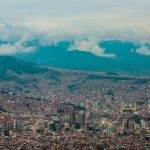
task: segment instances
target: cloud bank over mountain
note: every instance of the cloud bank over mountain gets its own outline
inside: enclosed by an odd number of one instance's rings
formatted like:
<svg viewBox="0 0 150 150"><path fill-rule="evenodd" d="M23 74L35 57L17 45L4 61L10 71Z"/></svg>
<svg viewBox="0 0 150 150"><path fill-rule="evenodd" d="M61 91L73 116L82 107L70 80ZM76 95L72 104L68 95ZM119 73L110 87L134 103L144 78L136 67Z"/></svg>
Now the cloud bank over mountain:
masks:
<svg viewBox="0 0 150 150"><path fill-rule="evenodd" d="M115 57L115 54L106 54L104 49L100 47L98 43L103 40L115 40L130 41L143 45L136 52L140 54L149 55L149 47L144 47L145 43L149 43L150 39L150 28L149 30L150 22L150 13L149 9L150 5L150 0L125 0L127 1L113 0L110 1L106 0L65 0L42 0L44 1L38 0L21 0L14 0L10 1L6 0L1 2L0 9L0 41L7 41L0 44L0 54L9 54L25 52L32 52L36 50L36 46L31 44L26 44L32 41L37 40L41 46L47 45L56 44L61 41L70 41L73 43L68 48L68 50L73 50L77 49L83 51L88 51L96 55L103 57L108 57L112 58Z"/></svg>
<svg viewBox="0 0 150 150"><path fill-rule="evenodd" d="M98 45L99 41L96 39L91 37L91 38L84 40L80 41L82 40L76 40L73 45L72 45L67 49L70 50L75 50L88 51L98 56L104 57L108 57L111 58L115 57L115 54L109 54L105 53L105 49L100 47L99 43Z"/></svg>
<svg viewBox="0 0 150 150"><path fill-rule="evenodd" d="M147 46L144 45L142 46L136 50L136 53L144 55L146 55L150 56L150 48Z"/></svg>

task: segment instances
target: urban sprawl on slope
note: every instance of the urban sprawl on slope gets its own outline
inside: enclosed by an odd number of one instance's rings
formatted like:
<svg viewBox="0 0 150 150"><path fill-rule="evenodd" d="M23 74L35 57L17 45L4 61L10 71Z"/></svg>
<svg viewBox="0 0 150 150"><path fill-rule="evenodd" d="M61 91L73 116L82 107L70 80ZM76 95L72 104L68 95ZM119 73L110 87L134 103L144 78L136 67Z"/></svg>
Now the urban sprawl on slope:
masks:
<svg viewBox="0 0 150 150"><path fill-rule="evenodd" d="M61 71L58 77L48 77L48 74L40 74L32 76L27 74L20 75L20 78L25 79L29 79L31 81L22 85L13 81L1 81L0 87L1 91L0 96L0 149L5 150L61 150L99 150L103 149L114 150L142 150L150 149L150 79L147 77L128 77L115 74L103 74L105 73L96 74L80 72L73 72Z"/></svg>

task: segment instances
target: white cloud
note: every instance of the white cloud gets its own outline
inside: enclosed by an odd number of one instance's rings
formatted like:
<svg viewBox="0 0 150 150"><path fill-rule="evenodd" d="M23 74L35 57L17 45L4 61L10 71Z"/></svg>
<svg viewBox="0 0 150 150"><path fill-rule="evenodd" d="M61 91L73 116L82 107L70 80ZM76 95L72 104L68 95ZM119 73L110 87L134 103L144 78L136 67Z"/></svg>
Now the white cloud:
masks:
<svg viewBox="0 0 150 150"><path fill-rule="evenodd" d="M143 55L148 55L149 57L150 53L150 50L148 46L143 46L145 45L142 46L136 50L136 53Z"/></svg>
<svg viewBox="0 0 150 150"><path fill-rule="evenodd" d="M5 44L1 44L0 47L0 54L3 55L7 55L19 53L27 53L32 52L37 48L33 46L27 46L23 43L20 41L19 42L11 43L11 44L9 43Z"/></svg>
<svg viewBox="0 0 150 150"><path fill-rule="evenodd" d="M150 36L150 28L149 30L150 22L150 13L149 9L150 5L150 0L127 0L123 1L117 0L72 0L42 0L44 1L38 0L7 0L3 1L1 0L0 11L0 17L1 21L11 21L9 22L24 24L33 30L35 30L38 32L45 32L50 34L55 32L59 37L61 33L62 34L77 34L100 35L101 38L110 38L140 40L149 40ZM60 32L60 34L57 33Z"/></svg>
<svg viewBox="0 0 150 150"><path fill-rule="evenodd" d="M61 21L62 22L61 27L58 20L56 20L52 23L47 20L38 23L38 21L33 20L32 22L28 22L16 23L9 22L1 23L0 26L0 40L4 41L8 41L8 43L6 44L1 44L0 47L0 54L6 54L25 53L32 52L37 48L34 46L27 45L27 43L34 40L38 40L40 45L42 46L56 44L61 41L70 41L74 43L67 49L69 50L73 50L77 49L83 51L87 51L92 53L98 56L105 57L114 58L116 54L106 53L105 54L105 49L101 48L98 43L102 40L124 40L131 41L139 43L144 42L142 41L147 42L149 38L149 34L141 34L142 32L135 30L128 29L124 30L118 29L119 30L114 29L102 28L99 29L99 33L97 28L91 29L85 25L85 26L82 30L82 26L78 27L73 24L70 26ZM138 54L142 54L141 51L137 50Z"/></svg>
<svg viewBox="0 0 150 150"><path fill-rule="evenodd" d="M29 41L34 39L34 35L32 31L28 28L23 25L9 22L4 22L6 23L0 23L0 41L2 41L2 43L0 45L0 54L3 55L8 55L18 53L26 53L33 52L36 48L36 46L29 45L27 44Z"/></svg>
<svg viewBox="0 0 150 150"><path fill-rule="evenodd" d="M104 49L100 48L97 41L104 40L115 40L132 41L138 43L146 42L150 41L150 10L149 12L150 4L150 0L124 0L126 1L117 0L53 0L4 0L6 1L0 0L0 40L8 41L11 43L6 45L1 45L2 49L7 49L6 54L9 52L8 47L12 47L13 51L22 52L21 47L23 44L24 46L27 41L31 41L35 39L39 40L41 45L50 45L50 44L68 40L70 41L74 41L74 45L71 45L72 49L79 48L81 50L88 51L97 55L105 57L114 57L114 54L106 54ZM22 41L20 48L16 47L13 43L20 42L18 41ZM84 40L91 36L97 40L90 39ZM4 52L5 54L4 50L0 50Z"/></svg>
<svg viewBox="0 0 150 150"><path fill-rule="evenodd" d="M105 49L101 48L98 43L99 41L97 39L93 38L90 38L86 40L81 40L81 41L79 40L75 41L74 44L69 47L68 50L78 50L90 52L98 56L104 57L108 57L111 58L115 57L115 54L111 54L105 53Z"/></svg>

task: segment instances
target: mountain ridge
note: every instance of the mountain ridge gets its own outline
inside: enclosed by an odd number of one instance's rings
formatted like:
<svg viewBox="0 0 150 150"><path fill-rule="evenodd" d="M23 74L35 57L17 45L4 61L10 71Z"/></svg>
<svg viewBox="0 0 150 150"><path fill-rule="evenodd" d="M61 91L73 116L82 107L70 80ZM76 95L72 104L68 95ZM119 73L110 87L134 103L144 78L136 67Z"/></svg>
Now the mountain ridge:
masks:
<svg viewBox="0 0 150 150"><path fill-rule="evenodd" d="M89 52L82 51L78 50L68 51L68 47L73 43L69 42L61 42L56 45L46 46L39 46L37 50L35 52L28 54L19 54L15 55L16 57L42 65L47 66L65 69L78 70L108 72L114 72L132 75L150 75L150 57L138 54L136 51L140 46L140 45L129 42L119 41L113 40L111 41L103 41L99 43L100 47L104 49L105 49L105 53L110 54L108 53L113 53L117 56L115 58L111 58L101 57L95 55Z"/></svg>
<svg viewBox="0 0 150 150"><path fill-rule="evenodd" d="M9 70L13 71L13 72L18 74L27 73L35 74L40 73L48 71L48 69L47 68L43 68L39 66L38 65L31 62L27 62L25 61L12 56L0 56L0 65L1 69Z"/></svg>

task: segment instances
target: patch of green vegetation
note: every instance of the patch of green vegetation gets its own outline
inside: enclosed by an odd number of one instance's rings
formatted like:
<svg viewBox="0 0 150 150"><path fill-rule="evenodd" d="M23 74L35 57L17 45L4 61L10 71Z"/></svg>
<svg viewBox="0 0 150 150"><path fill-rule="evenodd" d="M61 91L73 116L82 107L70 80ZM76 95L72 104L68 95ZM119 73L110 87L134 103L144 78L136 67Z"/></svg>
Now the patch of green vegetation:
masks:
<svg viewBox="0 0 150 150"><path fill-rule="evenodd" d="M76 86L73 84L69 85L68 84L68 88L70 92L74 92L72 91L76 90Z"/></svg>
<svg viewBox="0 0 150 150"><path fill-rule="evenodd" d="M6 112L6 111L2 105L0 105L0 112Z"/></svg>

